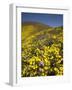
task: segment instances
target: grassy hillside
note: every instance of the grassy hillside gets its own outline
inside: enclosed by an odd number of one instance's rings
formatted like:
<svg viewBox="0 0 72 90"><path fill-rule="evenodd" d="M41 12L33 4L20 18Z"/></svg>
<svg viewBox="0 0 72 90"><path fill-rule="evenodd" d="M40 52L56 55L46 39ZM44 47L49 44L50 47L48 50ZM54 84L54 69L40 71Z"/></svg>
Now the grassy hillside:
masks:
<svg viewBox="0 0 72 90"><path fill-rule="evenodd" d="M42 24L37 22L26 22L22 24L22 28L21 35L22 39L21 40L21 55L22 67L22 71L21 73L22 77L27 77L42 76L50 76L59 75L63 75L63 29L62 25L61 27L51 27L47 25Z"/></svg>
<svg viewBox="0 0 72 90"><path fill-rule="evenodd" d="M22 39L24 40L26 38L30 37L30 36L35 34L43 30L51 28L51 27L40 23L34 22L26 22L22 24ZM23 32L24 32L24 33L23 34Z"/></svg>

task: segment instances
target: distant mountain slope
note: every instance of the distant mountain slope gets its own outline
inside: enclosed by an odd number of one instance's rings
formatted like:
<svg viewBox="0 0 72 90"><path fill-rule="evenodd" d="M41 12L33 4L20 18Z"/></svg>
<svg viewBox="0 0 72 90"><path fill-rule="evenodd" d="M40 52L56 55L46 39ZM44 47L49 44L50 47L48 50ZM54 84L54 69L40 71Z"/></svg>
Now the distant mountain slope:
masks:
<svg viewBox="0 0 72 90"><path fill-rule="evenodd" d="M42 24L44 23L34 22L29 22L31 21L22 23L22 27L24 24L24 26L28 26L31 25L35 27L35 28L42 29L50 28L50 26L48 25Z"/></svg>
<svg viewBox="0 0 72 90"><path fill-rule="evenodd" d="M32 35L33 35L42 31L42 32L49 29L51 29L53 28L48 25L43 24L38 22L25 22L23 23L22 24L22 39L25 39L31 36ZM23 32L24 32L24 33L23 34Z"/></svg>

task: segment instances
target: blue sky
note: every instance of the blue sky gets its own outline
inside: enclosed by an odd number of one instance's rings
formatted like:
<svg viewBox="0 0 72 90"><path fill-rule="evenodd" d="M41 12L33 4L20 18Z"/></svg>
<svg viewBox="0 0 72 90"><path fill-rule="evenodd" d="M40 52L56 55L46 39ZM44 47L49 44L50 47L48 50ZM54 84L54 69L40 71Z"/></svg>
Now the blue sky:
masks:
<svg viewBox="0 0 72 90"><path fill-rule="evenodd" d="M24 22L30 21L28 22L38 22L48 25L55 27L58 26L63 26L63 15L61 14L47 14L33 13L26 13L22 12L21 14L21 18L22 22L21 20L22 24Z"/></svg>

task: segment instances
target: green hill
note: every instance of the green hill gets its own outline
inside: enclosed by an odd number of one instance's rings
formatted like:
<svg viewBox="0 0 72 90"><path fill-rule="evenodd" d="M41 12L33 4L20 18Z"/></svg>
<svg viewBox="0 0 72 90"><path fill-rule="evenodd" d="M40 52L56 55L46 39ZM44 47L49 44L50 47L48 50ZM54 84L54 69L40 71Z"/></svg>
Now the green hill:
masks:
<svg viewBox="0 0 72 90"><path fill-rule="evenodd" d="M22 24L22 39L24 39L25 37L25 39L31 36L32 35L33 35L40 32L44 30L51 29L51 27L47 25L41 24L43 23L33 22L26 22Z"/></svg>
<svg viewBox="0 0 72 90"><path fill-rule="evenodd" d="M33 41L37 39L38 40L39 39L40 40L44 38L49 38L47 37L51 38L52 36L60 34L62 31L62 26L60 27L52 27L48 25L43 24L38 22L24 22L22 25L22 41L24 41L28 42L29 40L30 38L30 40L33 39L35 39Z"/></svg>

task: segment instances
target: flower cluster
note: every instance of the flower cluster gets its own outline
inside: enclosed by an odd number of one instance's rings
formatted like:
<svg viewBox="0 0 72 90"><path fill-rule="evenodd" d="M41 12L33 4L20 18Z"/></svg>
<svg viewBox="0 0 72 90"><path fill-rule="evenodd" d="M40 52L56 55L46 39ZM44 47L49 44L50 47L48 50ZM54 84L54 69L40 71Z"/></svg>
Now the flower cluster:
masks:
<svg viewBox="0 0 72 90"><path fill-rule="evenodd" d="M58 35L56 34L53 35L47 33L47 35L42 35L41 34L42 38L40 41L38 37L37 39L38 36L31 36L33 37L29 39L31 40L27 40L31 42L29 42L24 44L24 41L22 44L22 52L21 56L22 54L21 60L22 58L22 71L21 73L22 77L28 77L43 76L52 76L59 75L63 75L63 43L62 30ZM48 36L50 35L50 37ZM44 37L46 38L43 38Z"/></svg>

